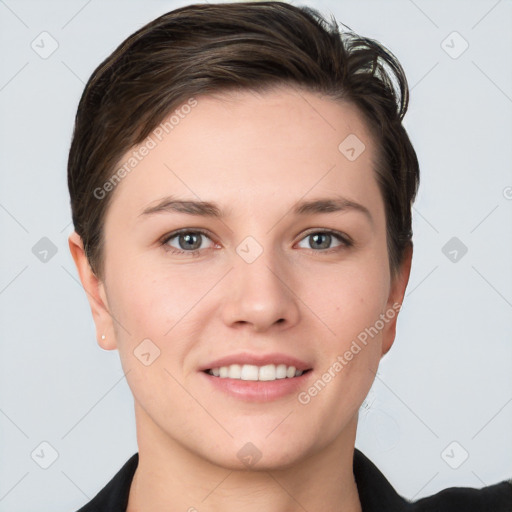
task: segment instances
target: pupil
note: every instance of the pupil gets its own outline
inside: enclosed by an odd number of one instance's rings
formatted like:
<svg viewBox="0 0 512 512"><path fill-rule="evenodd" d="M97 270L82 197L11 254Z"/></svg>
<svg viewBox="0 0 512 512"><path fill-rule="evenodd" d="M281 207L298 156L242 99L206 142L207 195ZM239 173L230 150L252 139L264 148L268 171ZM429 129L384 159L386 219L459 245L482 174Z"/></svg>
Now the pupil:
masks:
<svg viewBox="0 0 512 512"><path fill-rule="evenodd" d="M182 249L195 249L199 248L200 244L200 240L198 235L190 233L188 233L180 235L179 240L179 244Z"/></svg>
<svg viewBox="0 0 512 512"><path fill-rule="evenodd" d="M312 243L313 248L319 248L324 249L329 248L331 240L331 235L327 234L313 234L315 235L311 235Z"/></svg>

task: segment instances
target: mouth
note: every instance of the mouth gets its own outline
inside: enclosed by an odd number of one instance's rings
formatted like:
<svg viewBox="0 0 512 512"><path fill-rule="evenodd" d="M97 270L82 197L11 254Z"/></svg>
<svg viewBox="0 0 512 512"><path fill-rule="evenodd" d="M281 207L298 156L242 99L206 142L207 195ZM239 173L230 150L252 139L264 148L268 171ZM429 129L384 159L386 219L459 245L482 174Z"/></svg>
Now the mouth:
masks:
<svg viewBox="0 0 512 512"><path fill-rule="evenodd" d="M204 382L209 388L233 398L247 402L268 402L280 399L288 399L307 385L313 374L313 364L284 353L272 353L260 354L245 352L241 352L223 357L210 362L199 368L199 372L204 378Z"/></svg>
<svg viewBox="0 0 512 512"><path fill-rule="evenodd" d="M260 366L249 364L230 364L232 365L221 366L203 370L207 374L220 379L230 379L246 381L262 381L266 382L284 379L293 379L311 371L311 368L303 369L297 369L294 365L278 364L268 364Z"/></svg>

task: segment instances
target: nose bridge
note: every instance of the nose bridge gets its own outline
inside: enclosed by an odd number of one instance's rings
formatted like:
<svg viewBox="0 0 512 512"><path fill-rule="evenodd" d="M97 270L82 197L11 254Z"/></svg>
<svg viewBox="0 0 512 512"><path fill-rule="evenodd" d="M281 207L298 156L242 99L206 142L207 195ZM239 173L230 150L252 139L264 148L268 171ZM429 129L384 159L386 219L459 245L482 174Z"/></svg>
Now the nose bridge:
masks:
<svg viewBox="0 0 512 512"><path fill-rule="evenodd" d="M240 289L246 293L250 290L254 291L261 290L262 293L284 293L281 273L281 269L284 265L278 259L277 251L270 247L261 248L261 252L257 251L251 244L246 242L245 245L240 245L237 249L237 253L238 257L235 261L235 272L237 275L237 281L241 284Z"/></svg>
<svg viewBox="0 0 512 512"><path fill-rule="evenodd" d="M285 269L286 263L278 251L270 245L264 246L251 237L247 237L236 247L236 252L233 256L233 270L230 274L229 297L224 312L224 318L227 323L232 325L236 323L251 324L255 330L263 330L277 323L290 325L296 322L299 314L298 307L292 292L287 285L287 280Z"/></svg>

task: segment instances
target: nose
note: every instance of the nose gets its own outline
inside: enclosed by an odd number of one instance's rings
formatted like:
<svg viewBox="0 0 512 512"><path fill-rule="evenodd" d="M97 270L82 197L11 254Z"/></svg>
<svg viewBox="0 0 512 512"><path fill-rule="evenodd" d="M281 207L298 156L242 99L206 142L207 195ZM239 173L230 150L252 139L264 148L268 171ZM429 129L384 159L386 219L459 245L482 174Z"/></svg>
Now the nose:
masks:
<svg viewBox="0 0 512 512"><path fill-rule="evenodd" d="M269 251L264 251L255 262L248 263L235 254L234 268L229 274L229 280L226 284L226 299L223 304L222 317L225 324L231 327L240 328L244 326L255 332L264 332L270 329L286 329L298 323L300 316L298 300L293 291L291 273L283 261L279 262L275 256Z"/></svg>

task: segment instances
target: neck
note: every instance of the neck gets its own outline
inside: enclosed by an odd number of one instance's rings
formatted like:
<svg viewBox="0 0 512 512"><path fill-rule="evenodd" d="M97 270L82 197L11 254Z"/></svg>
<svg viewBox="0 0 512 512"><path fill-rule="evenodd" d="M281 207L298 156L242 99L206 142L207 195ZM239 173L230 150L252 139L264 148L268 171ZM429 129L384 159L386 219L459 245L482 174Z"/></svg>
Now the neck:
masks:
<svg viewBox="0 0 512 512"><path fill-rule="evenodd" d="M139 452L139 461L130 490L127 512L157 512L165 511L210 512L254 512L264 510L270 512L286 512L292 510L321 510L325 512L362 512L353 471L353 458L357 419L357 415L338 438L320 452L295 462L290 467L265 470L241 470L221 467L190 451L161 431L139 409L137 417L137 433Z"/></svg>

